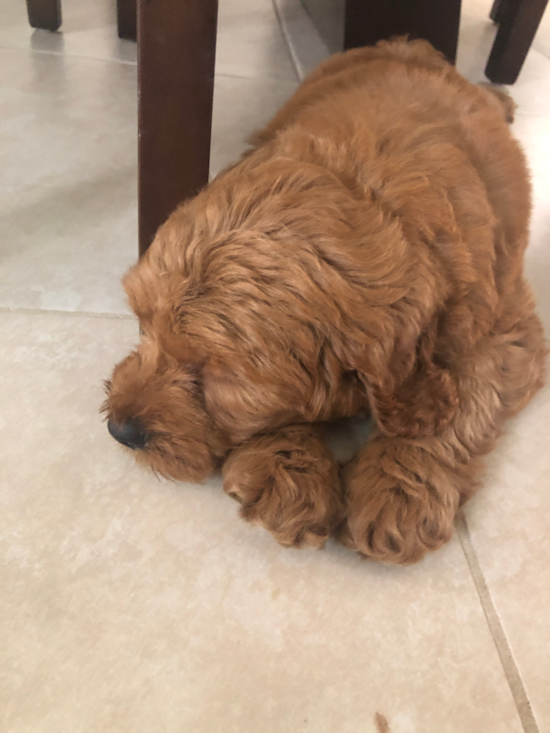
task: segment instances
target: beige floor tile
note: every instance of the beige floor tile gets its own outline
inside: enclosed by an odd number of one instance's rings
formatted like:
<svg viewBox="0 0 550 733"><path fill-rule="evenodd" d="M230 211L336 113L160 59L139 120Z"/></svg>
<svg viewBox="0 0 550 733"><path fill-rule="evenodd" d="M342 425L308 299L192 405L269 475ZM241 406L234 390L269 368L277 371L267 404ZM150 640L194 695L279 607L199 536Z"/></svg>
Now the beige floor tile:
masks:
<svg viewBox="0 0 550 733"><path fill-rule="evenodd" d="M486 2L476 2L476 0L464 0L461 11L459 43L457 54L457 69L468 79L475 82L485 80L484 71L496 31L494 24L489 20L489 8Z"/></svg>
<svg viewBox="0 0 550 733"><path fill-rule="evenodd" d="M536 49L548 58L550 58L550 11L547 9L544 14L533 42L533 47Z"/></svg>
<svg viewBox="0 0 550 733"><path fill-rule="evenodd" d="M235 160L247 147L246 141L252 132L266 124L279 108L293 93L298 85L297 81L276 81L217 76L215 82L211 160L211 176L215 176L223 168Z"/></svg>
<svg viewBox="0 0 550 733"><path fill-rule="evenodd" d="M550 88L550 11L545 16L523 66L519 77L515 84L507 88L518 105L520 114L550 116L550 96L543 91ZM496 32L496 28L489 18L489 12L492 4L490 0L464 0L462 8L460 35L457 59L457 68L467 78L474 82L486 80L484 73Z"/></svg>
<svg viewBox="0 0 550 733"><path fill-rule="evenodd" d="M530 242L526 255L526 269L536 297L540 316L549 335L550 333L550 289L548 285L550 281L550 249L548 245L550 238L550 117L532 117L519 114L516 118L512 129L527 155L532 177L533 193L533 207Z"/></svg>
<svg viewBox="0 0 550 733"><path fill-rule="evenodd" d="M25 2L16 0L0 0L0 47L17 48L42 52L135 63L137 56L136 43L118 40L116 28L116 2L112 0L73 0L62 2L62 12L63 22L59 31L55 33L31 28L28 22Z"/></svg>
<svg viewBox="0 0 550 733"><path fill-rule="evenodd" d="M137 256L137 95L136 66L86 59L0 48L0 154L3 160L0 190L3 242L0 257L0 306L117 313L127 311L119 279ZM296 82L221 77L216 78L212 157L212 170L216 172L236 158L245 147L244 140L253 130L265 123L294 90Z"/></svg>
<svg viewBox="0 0 550 733"><path fill-rule="evenodd" d="M135 259L137 236L137 125L136 66L76 58L0 48L0 152L3 162L0 184L0 206L3 239L0 260L0 306L114 312L124 312L126 308L118 279Z"/></svg>
<svg viewBox="0 0 550 733"><path fill-rule="evenodd" d="M221 0L219 4L217 45L216 54L216 74L257 78L274 79L293 82L297 81L297 75L286 44L277 22L272 0Z"/></svg>
<svg viewBox="0 0 550 733"><path fill-rule="evenodd" d="M462 5L462 16L465 16L475 22L485 24L489 17L489 13L494 0L463 0ZM544 14L533 42L533 48L547 56L550 57L550 11L547 10Z"/></svg>
<svg viewBox="0 0 550 733"><path fill-rule="evenodd" d="M320 34L326 41L332 54L338 52L342 47L344 43L344 32L345 20L346 0L300 0L300 2L314 22Z"/></svg>
<svg viewBox="0 0 550 733"><path fill-rule="evenodd" d="M548 607L550 603L550 485L547 443L550 432L550 388L546 387L526 410L510 424L497 449L488 460L488 469L483 490L464 508L473 546L495 607L540 730L550 730L550 699L548 692L550 673L550 625L548 621Z"/></svg>
<svg viewBox="0 0 550 733"><path fill-rule="evenodd" d="M0 47L18 48L43 52L133 63L137 61L137 49L135 43L118 39L116 27L116 0L74 0L62 3L63 23L58 33L36 30L29 26L24 0L0 0ZM217 74L296 81L296 74L286 45L277 23L271 0L219 0L216 70Z"/></svg>
<svg viewBox="0 0 550 733"><path fill-rule="evenodd" d="M458 539L414 568L390 568L364 562L335 545L323 552L283 550L265 533L239 521L234 503L221 492L218 478L203 487L159 482L140 468L109 437L96 411L101 401L101 379L136 338L136 323L124 319L1 313L2 351L0 359L1 441L4 447L0 517L0 611L0 729L15 733L49 733L53 731L138 733L154 731L206 733L299 733L376 733L375 714L386 717L392 733L521 733L521 724Z"/></svg>
<svg viewBox="0 0 550 733"><path fill-rule="evenodd" d="M518 115L540 116L550 119L550 96L548 92L550 88L550 59L538 51L533 47L526 60L519 77L515 84L507 88L518 106Z"/></svg>
<svg viewBox="0 0 550 733"><path fill-rule="evenodd" d="M276 8L281 30L285 38L299 76L301 80L308 74L331 53L329 46L321 36L305 5L299 0L273 0L274 7ZM338 10L336 9L337 18L330 18L329 22L338 22ZM337 52L341 49L336 42L332 52ZM341 31L336 30L336 36L343 34L343 27Z"/></svg>

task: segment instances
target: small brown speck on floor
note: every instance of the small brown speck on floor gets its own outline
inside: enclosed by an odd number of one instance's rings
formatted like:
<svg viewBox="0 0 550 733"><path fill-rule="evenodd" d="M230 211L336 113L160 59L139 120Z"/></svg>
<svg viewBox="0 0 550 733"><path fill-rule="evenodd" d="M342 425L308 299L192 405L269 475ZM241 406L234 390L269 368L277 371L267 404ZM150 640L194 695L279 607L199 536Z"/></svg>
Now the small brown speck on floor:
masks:
<svg viewBox="0 0 550 733"><path fill-rule="evenodd" d="M378 729L378 733L391 733L387 719L384 716L377 712L374 719Z"/></svg>

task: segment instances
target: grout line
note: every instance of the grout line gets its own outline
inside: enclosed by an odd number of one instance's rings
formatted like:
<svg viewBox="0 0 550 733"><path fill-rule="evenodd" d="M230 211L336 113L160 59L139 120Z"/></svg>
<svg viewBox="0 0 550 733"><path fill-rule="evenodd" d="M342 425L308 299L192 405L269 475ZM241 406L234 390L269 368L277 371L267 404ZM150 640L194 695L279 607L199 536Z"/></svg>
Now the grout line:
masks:
<svg viewBox="0 0 550 733"><path fill-rule="evenodd" d="M502 664L503 669L509 685L523 729L525 733L540 733L527 693L494 604L471 540L470 532L464 515L462 511L456 518L456 529L473 578L484 613Z"/></svg>
<svg viewBox="0 0 550 733"><path fill-rule="evenodd" d="M299 4L302 8L304 13L309 19L311 23L311 25L315 27L315 23L312 15L309 9L305 3L304 0L298 0Z"/></svg>
<svg viewBox="0 0 550 733"><path fill-rule="evenodd" d="M111 57L110 58L95 56L70 53L63 51L53 51L40 49L26 48L15 46L8 46L0 44L0 51L17 51L27 53L34 53L44 55L62 56L68 59L74 58L100 62L105 63L112 63L129 66L137 66L137 61L127 61ZM240 74L232 74L215 71L215 77L253 81L288 84L294 84L293 80L270 76L247 76ZM294 73L297 73L296 69L293 62Z"/></svg>
<svg viewBox="0 0 550 733"><path fill-rule="evenodd" d="M48 315L72 317L97 318L103 318L123 320L137 320L133 314L121 314L96 312L70 311L42 309L11 307L0 306L0 314L12 314L35 315Z"/></svg>
<svg viewBox="0 0 550 733"><path fill-rule="evenodd" d="M278 78L270 76L248 76L233 74L223 73L219 72L215 72L215 77L224 78L237 79L249 81L257 81L273 83L290 84L294 84L294 80Z"/></svg>
<svg viewBox="0 0 550 733"><path fill-rule="evenodd" d="M308 74L330 55L330 50L326 45L301 0L272 0L274 9L282 34L287 46L299 80L303 80Z"/></svg>
<svg viewBox="0 0 550 733"><path fill-rule="evenodd" d="M538 114L533 113L529 112L523 112L518 108L514 114L515 119L519 117L526 118L546 119L550 118L550 111L546 113ZM513 122L512 125L513 128Z"/></svg>
<svg viewBox="0 0 550 733"><path fill-rule="evenodd" d="M9 46L0 44L0 51L18 51L26 53L45 55L59 56L67 58L73 58L84 59L94 61L98 61L106 63L114 63L129 66L136 66L138 61L128 61L111 57L110 58L106 58L95 56L70 53L64 50L60 51L39 49L16 46Z"/></svg>
<svg viewBox="0 0 550 733"><path fill-rule="evenodd" d="M280 31L282 35L290 57L297 79L300 83L303 79L304 75L299 59L291 42L290 35L280 7L279 6L279 0L272 0L273 7L279 27Z"/></svg>

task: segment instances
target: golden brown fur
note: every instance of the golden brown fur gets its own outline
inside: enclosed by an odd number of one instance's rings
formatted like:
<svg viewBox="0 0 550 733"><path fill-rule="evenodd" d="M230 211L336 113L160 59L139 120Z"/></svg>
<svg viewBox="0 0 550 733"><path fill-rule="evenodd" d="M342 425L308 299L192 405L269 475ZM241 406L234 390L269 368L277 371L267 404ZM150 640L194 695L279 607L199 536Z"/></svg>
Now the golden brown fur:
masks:
<svg viewBox="0 0 550 733"><path fill-rule="evenodd" d="M107 405L111 419L122 425L129 418L139 421L150 441L138 455L158 472L182 480L202 480L224 461L225 490L241 502L243 516L271 530L282 545L322 544L331 533L366 556L397 563L412 563L450 539L456 508L474 493L481 470L480 456L490 450L506 419L526 405L542 384L545 351L542 331L523 272L523 255L529 237L530 191L524 156L506 126L514 105L506 96L466 82L427 42L398 40L332 57L313 73L267 127L254 137L254 149L168 218L145 257L125 276L125 287L144 334L138 349L114 369ZM314 423L371 410L377 425L368 443L340 474Z"/></svg>

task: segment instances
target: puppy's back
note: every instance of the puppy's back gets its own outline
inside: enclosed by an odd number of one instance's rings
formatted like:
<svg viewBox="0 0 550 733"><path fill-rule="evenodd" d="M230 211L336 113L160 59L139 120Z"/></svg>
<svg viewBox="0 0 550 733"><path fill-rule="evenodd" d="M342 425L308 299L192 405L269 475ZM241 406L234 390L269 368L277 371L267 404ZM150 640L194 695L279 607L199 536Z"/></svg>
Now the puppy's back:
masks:
<svg viewBox="0 0 550 733"><path fill-rule="evenodd" d="M268 125L252 139L257 148L272 143L272 155L295 157L324 166L349 186L369 197L374 192L389 210L412 222L422 209L423 223L417 222L420 229L434 227L446 206L452 208L457 227L467 233L488 226L497 230L495 240L496 256L519 257L526 246L530 212L530 187L524 155L509 131L506 121L512 110L511 104L485 88L469 83L427 42L398 40L380 43L375 47L352 50L332 57L314 71ZM433 196L439 196L440 205L433 207ZM472 256L476 259L476 242L472 241Z"/></svg>

